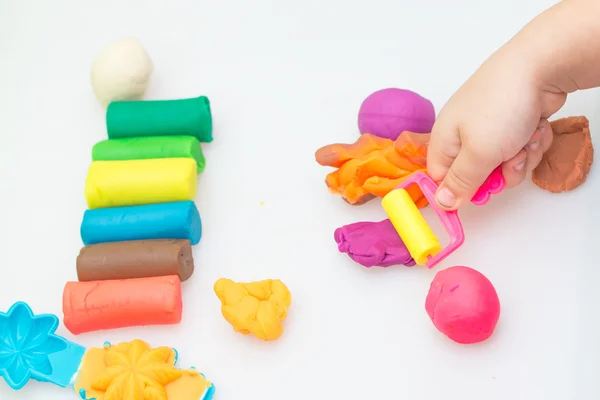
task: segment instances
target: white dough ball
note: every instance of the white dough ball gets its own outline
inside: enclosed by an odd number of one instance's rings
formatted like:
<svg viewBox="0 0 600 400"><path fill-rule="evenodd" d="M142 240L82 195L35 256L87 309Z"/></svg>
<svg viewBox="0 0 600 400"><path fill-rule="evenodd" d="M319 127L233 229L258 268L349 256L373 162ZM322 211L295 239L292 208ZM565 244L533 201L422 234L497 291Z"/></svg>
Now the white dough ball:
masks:
<svg viewBox="0 0 600 400"><path fill-rule="evenodd" d="M91 69L91 81L94 92L98 100L104 107L113 101L132 100L141 99L149 85L151 75L153 71L153 64L145 49L137 39L131 38L125 38L112 43L99 54L93 63Z"/></svg>

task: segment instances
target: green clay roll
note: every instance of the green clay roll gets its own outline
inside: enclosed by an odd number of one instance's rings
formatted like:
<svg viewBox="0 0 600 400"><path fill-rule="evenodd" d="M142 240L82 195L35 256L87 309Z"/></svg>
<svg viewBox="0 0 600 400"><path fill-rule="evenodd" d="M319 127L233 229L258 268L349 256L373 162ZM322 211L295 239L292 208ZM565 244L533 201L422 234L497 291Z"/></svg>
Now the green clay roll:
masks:
<svg viewBox="0 0 600 400"><path fill-rule="evenodd" d="M122 101L111 102L107 109L106 116L107 132L110 139L151 136L177 136L188 135L196 137L200 142L212 142L212 119L209 99L204 96L194 98L174 100L156 100Z"/></svg>
<svg viewBox="0 0 600 400"><path fill-rule="evenodd" d="M205 158L200 143L196 137L190 136L152 136L148 137L136 137L105 140L97 143L92 149L92 161L101 161L134 160L146 159L167 158L193 158L197 164L197 172L200 173L204 170L205 164Z"/></svg>

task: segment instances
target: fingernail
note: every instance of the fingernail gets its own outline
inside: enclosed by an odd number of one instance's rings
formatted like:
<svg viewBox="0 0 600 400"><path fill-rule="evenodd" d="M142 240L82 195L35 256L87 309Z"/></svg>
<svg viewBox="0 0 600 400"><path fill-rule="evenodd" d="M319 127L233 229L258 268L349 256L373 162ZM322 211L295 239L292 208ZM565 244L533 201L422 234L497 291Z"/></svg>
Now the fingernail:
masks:
<svg viewBox="0 0 600 400"><path fill-rule="evenodd" d="M454 195L450 190L446 188L443 188L438 191L436 195L436 199L440 205L444 206L445 207L450 208L454 206L456 202L456 199Z"/></svg>
<svg viewBox="0 0 600 400"><path fill-rule="evenodd" d="M547 126L547 123L545 122L541 123L540 123L537 128L539 130L543 133Z"/></svg>
<svg viewBox="0 0 600 400"><path fill-rule="evenodd" d="M515 166L514 169L517 171L521 171L524 167L526 163L526 160L524 160L522 161Z"/></svg>
<svg viewBox="0 0 600 400"><path fill-rule="evenodd" d="M534 142L530 143L526 146L531 150L534 151L538 149L540 145L539 141Z"/></svg>

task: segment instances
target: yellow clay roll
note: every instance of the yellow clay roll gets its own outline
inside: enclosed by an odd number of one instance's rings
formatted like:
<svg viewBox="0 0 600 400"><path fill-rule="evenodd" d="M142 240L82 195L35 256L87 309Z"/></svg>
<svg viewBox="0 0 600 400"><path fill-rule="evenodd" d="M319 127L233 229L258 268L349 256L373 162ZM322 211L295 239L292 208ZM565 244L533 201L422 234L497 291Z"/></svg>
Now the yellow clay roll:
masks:
<svg viewBox="0 0 600 400"><path fill-rule="evenodd" d="M117 161L93 161L89 169L86 181L85 194L89 209L150 204L191 200L195 198L197 187L197 168L195 160L191 158L165 158L163 159L152 159Z"/></svg>
<svg viewBox="0 0 600 400"><path fill-rule="evenodd" d="M387 194L382 200L382 205L394 227L403 241L415 262L420 265L425 265L428 260L428 256L433 257L442 250L440 243L406 190L402 189L395 189Z"/></svg>

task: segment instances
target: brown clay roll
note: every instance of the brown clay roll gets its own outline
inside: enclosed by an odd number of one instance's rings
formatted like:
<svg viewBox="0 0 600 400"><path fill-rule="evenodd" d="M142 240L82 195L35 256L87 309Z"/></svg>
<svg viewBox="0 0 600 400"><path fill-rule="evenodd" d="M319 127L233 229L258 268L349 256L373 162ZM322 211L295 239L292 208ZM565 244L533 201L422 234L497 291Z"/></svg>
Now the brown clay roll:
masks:
<svg viewBox="0 0 600 400"><path fill-rule="evenodd" d="M93 281L125 279L177 275L181 282L189 279L193 272L194 266L192 251L190 241L186 239L158 239L154 240L140 240L102 243L89 245L82 248L77 258L77 271L79 281Z"/></svg>

